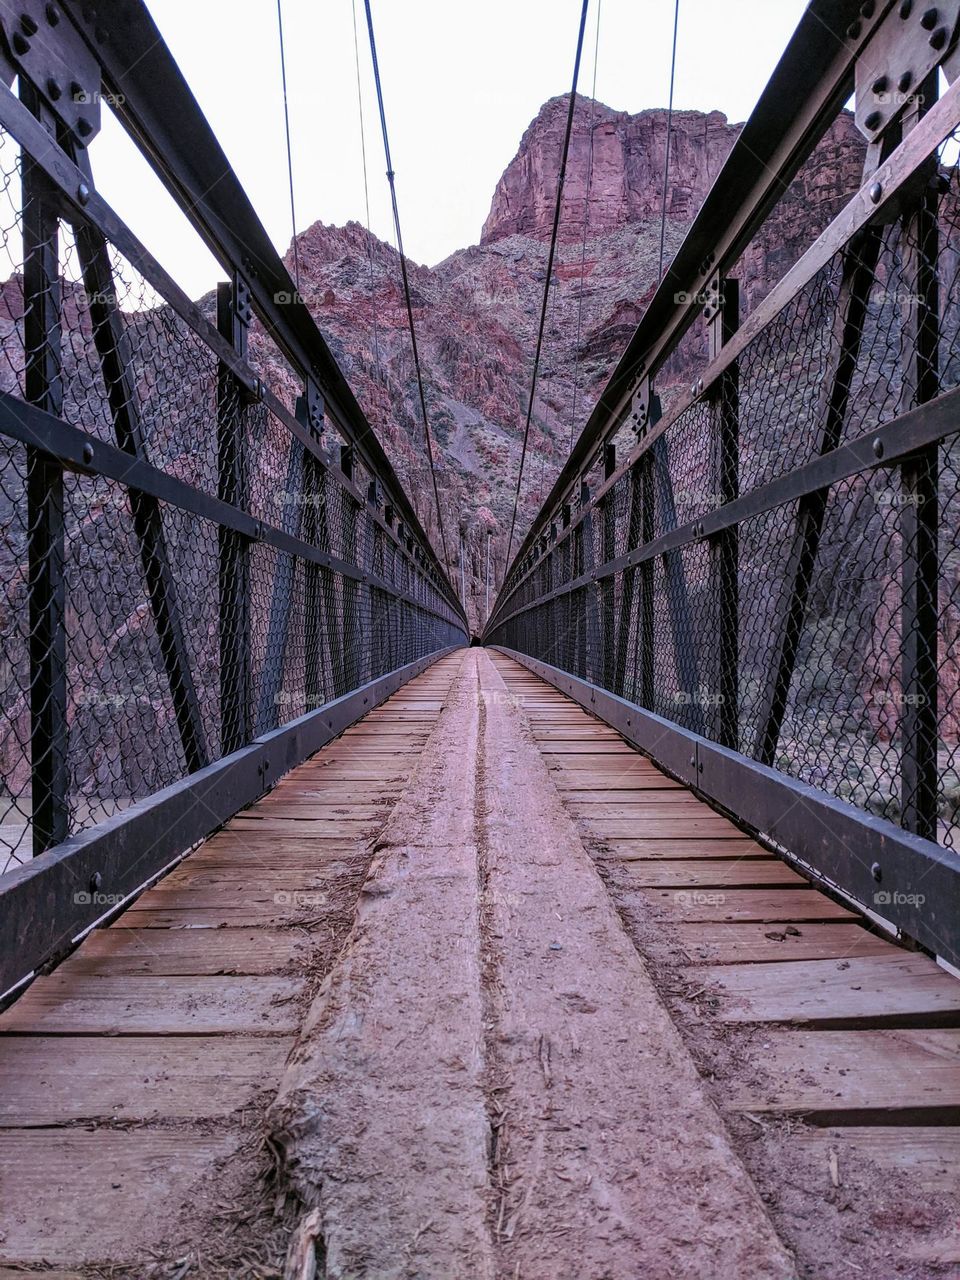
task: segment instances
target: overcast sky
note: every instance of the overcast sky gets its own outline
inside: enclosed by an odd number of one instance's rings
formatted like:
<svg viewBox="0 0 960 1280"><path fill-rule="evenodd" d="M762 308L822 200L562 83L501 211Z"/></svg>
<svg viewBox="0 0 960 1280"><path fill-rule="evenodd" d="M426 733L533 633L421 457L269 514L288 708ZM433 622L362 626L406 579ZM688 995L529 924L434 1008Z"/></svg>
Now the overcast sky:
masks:
<svg viewBox="0 0 960 1280"><path fill-rule="evenodd" d="M545 99L569 90L581 0L372 0L405 245L413 260L431 264L478 239L495 184L517 148L521 135ZM279 250L290 244L290 220L275 0L147 0L149 8ZM319 220L332 224L365 218L351 0L283 0L298 231ZM802 13L804 0L681 0L676 97L677 108L720 109L734 122L747 117ZM602 0L596 96L615 109L633 111L667 105L674 0ZM207 290L222 275L171 203L149 186L121 131L109 121L91 151L99 188L193 297ZM387 190L362 0L356 0L373 231L392 240ZM589 94L593 76L597 0L591 0L580 89Z"/></svg>

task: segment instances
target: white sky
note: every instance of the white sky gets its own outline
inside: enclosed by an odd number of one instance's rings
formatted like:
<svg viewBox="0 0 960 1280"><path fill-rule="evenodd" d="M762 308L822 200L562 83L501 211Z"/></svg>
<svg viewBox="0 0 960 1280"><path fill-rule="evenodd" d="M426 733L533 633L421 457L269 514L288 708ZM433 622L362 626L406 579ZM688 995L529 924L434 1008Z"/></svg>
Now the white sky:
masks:
<svg viewBox="0 0 960 1280"><path fill-rule="evenodd" d="M431 264L478 239L495 184L543 100L569 90L581 0L372 0L405 247L414 260ZM284 252L291 239L275 0L147 0L150 10L277 247ZM365 219L351 0L283 0L298 231L318 220L335 224ZM681 0L675 101L678 108L720 109L733 121L746 119L803 11L804 0ZM99 189L192 296L199 296L223 276L172 204L154 190L118 126L109 120L90 150ZM667 104L674 0L602 0L596 97L614 108L633 112ZM356 0L373 230L387 241L393 237L362 0ZM579 89L589 95L592 81L597 0L591 0Z"/></svg>

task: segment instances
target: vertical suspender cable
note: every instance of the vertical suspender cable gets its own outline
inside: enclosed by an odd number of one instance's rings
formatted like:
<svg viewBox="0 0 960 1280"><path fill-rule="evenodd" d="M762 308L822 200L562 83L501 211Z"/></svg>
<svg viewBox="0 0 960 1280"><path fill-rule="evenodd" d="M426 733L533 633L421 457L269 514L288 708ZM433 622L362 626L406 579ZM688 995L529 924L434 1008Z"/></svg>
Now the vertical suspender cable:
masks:
<svg viewBox="0 0 960 1280"><path fill-rule="evenodd" d="M667 132L662 194L660 241L659 256L658 285L663 277L665 241L666 211L673 113L677 42L680 0L675 0L675 7L672 50Z"/></svg>
<svg viewBox="0 0 960 1280"><path fill-rule="evenodd" d="M280 52L285 131L292 232L292 242L297 293L300 293L300 276L299 257L296 233L296 221L290 123L287 90L287 82L282 9L282 0L277 0L277 12Z"/></svg>
<svg viewBox="0 0 960 1280"><path fill-rule="evenodd" d="M589 136L588 171L585 191L580 273L580 291L578 305L575 353L575 372L569 442L569 453L573 451L576 428L581 336L582 332L583 300L585 284L585 260L594 156L594 138L596 107L596 88L602 0L598 0L592 85Z"/></svg>
<svg viewBox="0 0 960 1280"><path fill-rule="evenodd" d="M381 80L377 54L370 0L365 0L365 6L387 170L387 177L390 189L394 226L400 262L403 287L420 403L444 560L448 574L452 569L446 542L437 478L414 321L408 273L402 238L395 184L395 178L390 151Z"/></svg>
<svg viewBox="0 0 960 1280"><path fill-rule="evenodd" d="M578 35L572 85L558 177L557 190L545 285L541 309L537 341L525 425L520 463L518 473L505 564L505 573L509 568L524 467L526 457L546 320L562 204L562 196L575 108L580 65L589 0L583 0Z"/></svg>
<svg viewBox="0 0 960 1280"><path fill-rule="evenodd" d="M366 217L367 242L370 277L370 294L373 317L373 332L375 357L378 373L381 373L377 309L375 299L375 286L373 240L371 225L367 160L365 141L365 131L364 110L359 53L359 43L356 13L356 0L351 0L354 40L358 104Z"/></svg>

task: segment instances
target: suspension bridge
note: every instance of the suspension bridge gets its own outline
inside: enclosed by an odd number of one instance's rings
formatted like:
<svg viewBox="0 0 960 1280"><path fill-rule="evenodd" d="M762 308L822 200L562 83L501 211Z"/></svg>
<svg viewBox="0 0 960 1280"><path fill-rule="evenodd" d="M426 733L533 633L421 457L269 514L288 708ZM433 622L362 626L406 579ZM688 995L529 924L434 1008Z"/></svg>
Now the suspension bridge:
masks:
<svg viewBox="0 0 960 1280"><path fill-rule="evenodd" d="M5 696L0 733L0 1276L531 1278L941 1276L958 1274L960 1157L960 386L960 1L813 0L537 514L525 530L515 502L504 577L478 630L471 627L448 559L409 284L403 277L435 509L417 511L142 1L0 0L0 222L10 269L0 292L0 661ZM216 295L194 303L100 193L89 151L108 109L223 271ZM795 177L844 111L852 112L866 154L859 188L823 231L796 196ZM754 296L752 263L774 210L785 208L809 236L765 297ZM522 447L526 456L552 271L548 267ZM378 102L403 262L382 92Z"/></svg>

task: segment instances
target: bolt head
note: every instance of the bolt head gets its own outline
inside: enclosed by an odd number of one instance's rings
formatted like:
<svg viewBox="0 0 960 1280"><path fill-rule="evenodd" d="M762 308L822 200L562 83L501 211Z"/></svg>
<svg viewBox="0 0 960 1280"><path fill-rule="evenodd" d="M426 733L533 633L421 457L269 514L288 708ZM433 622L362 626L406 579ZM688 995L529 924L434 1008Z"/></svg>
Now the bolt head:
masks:
<svg viewBox="0 0 960 1280"><path fill-rule="evenodd" d="M62 96L62 89L56 80L51 77L46 81L46 89L48 97L53 101L57 101Z"/></svg>
<svg viewBox="0 0 960 1280"><path fill-rule="evenodd" d="M56 26L59 22L61 16L59 10L55 4L50 3L46 5L45 13L48 23L52 26Z"/></svg>
<svg viewBox="0 0 960 1280"><path fill-rule="evenodd" d="M902 0L899 11L899 15L902 20L906 20L912 12L913 8L913 0Z"/></svg>
<svg viewBox="0 0 960 1280"><path fill-rule="evenodd" d="M920 20L921 26L926 30L933 30L937 24L939 16L938 10L934 7L930 7L924 11Z"/></svg>
<svg viewBox="0 0 960 1280"><path fill-rule="evenodd" d="M870 199L875 204L879 203L883 194L883 188L881 183L877 182L871 186L870 193Z"/></svg>
<svg viewBox="0 0 960 1280"><path fill-rule="evenodd" d="M853 21L848 27L846 33L849 39L854 40L858 39L861 33L861 23L858 21Z"/></svg>
<svg viewBox="0 0 960 1280"><path fill-rule="evenodd" d="M878 459L883 457L884 451L884 445L882 440L878 437L873 442L873 452Z"/></svg>
<svg viewBox="0 0 960 1280"><path fill-rule="evenodd" d="M878 883L882 882L882 870L881 866L878 862L874 862L871 867L871 874L874 881Z"/></svg>
<svg viewBox="0 0 960 1280"><path fill-rule="evenodd" d="M93 462L94 454L94 450L91 443L88 442L83 445L82 452L82 458L84 463L88 465Z"/></svg>
<svg viewBox="0 0 960 1280"><path fill-rule="evenodd" d="M905 93L909 90L913 83L913 72L907 69L900 77L898 83L898 88L901 93Z"/></svg>
<svg viewBox="0 0 960 1280"><path fill-rule="evenodd" d="M885 75L880 75L874 82L872 86L872 92L875 94L885 93L889 87L889 78Z"/></svg>
<svg viewBox="0 0 960 1280"><path fill-rule="evenodd" d="M98 870L91 875L89 882L89 891L93 893L99 890L103 882L102 875Z"/></svg>
<svg viewBox="0 0 960 1280"><path fill-rule="evenodd" d="M88 186L85 182L81 182L78 187L77 192L77 198L81 206L85 206L89 203L90 195L90 190Z"/></svg>
<svg viewBox="0 0 960 1280"><path fill-rule="evenodd" d="M946 27L942 26L936 29L932 34L929 41L930 46L936 51L940 51L946 46L948 38L948 31Z"/></svg>
<svg viewBox="0 0 960 1280"><path fill-rule="evenodd" d="M873 132L879 128L883 120L882 114L878 111L873 111L864 119L864 125L868 131Z"/></svg>

